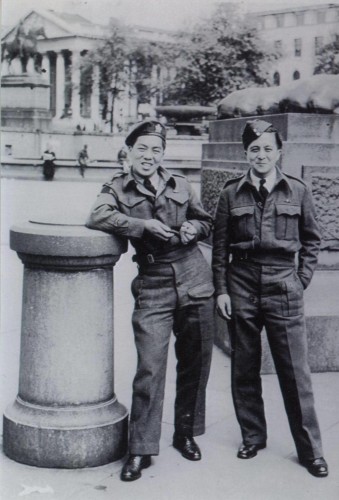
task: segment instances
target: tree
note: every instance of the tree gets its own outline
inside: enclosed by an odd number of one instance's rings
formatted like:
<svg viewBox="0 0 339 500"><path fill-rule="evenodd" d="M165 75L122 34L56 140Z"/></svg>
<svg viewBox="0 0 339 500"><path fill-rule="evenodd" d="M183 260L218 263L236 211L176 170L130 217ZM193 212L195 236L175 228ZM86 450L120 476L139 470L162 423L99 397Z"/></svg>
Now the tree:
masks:
<svg viewBox="0 0 339 500"><path fill-rule="evenodd" d="M92 84L92 72L95 65L100 68L100 79L99 83L100 93L100 99L103 105L103 118L109 117L111 131L113 131L114 121L114 106L121 93L128 92L129 98L137 96L138 102L149 102L152 95L159 92L159 88L152 76L153 66L166 63L169 52L166 44L156 43L140 38L134 30L114 20L110 24L108 37L100 41L96 48L85 55L82 62L83 88L89 88Z"/></svg>
<svg viewBox="0 0 339 500"><path fill-rule="evenodd" d="M242 17L237 11L235 6L229 4L225 5L219 5L212 17L195 26L191 32L179 33L177 40L176 66L177 70L176 76L169 90L169 103L194 104L207 105L216 102L230 92L247 87L256 85L261 86L268 85L268 63L279 56L267 47L260 38L256 28Z"/></svg>
<svg viewBox="0 0 339 500"><path fill-rule="evenodd" d="M335 40L335 41L324 46L320 54L317 58L317 62L316 66L314 70L314 74L326 73L327 74L339 74L339 39Z"/></svg>

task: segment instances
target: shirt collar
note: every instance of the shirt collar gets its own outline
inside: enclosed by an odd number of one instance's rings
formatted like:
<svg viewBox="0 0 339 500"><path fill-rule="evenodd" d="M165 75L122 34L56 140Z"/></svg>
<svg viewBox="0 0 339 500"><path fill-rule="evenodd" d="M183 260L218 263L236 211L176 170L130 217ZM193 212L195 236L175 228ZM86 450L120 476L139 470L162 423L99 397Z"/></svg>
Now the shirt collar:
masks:
<svg viewBox="0 0 339 500"><path fill-rule="evenodd" d="M165 183L165 184L169 183L170 185L171 183L174 188L176 186L176 182L174 177L170 174L170 172L160 165L158 168L158 173L161 178ZM130 184L134 186L138 184L132 172L132 167L126 175L123 182L123 188L124 190L128 188Z"/></svg>
<svg viewBox="0 0 339 500"><path fill-rule="evenodd" d="M264 185L268 192L271 192L276 182L277 172L275 168L273 168L265 178L265 183ZM257 177L253 172L253 169L250 169L250 175L252 183L256 188L258 190L259 190L261 178Z"/></svg>
<svg viewBox="0 0 339 500"><path fill-rule="evenodd" d="M276 166L276 177L275 182L273 187L277 185L281 182L285 183L290 190L291 191L292 190L290 182L287 176L281 171L279 167ZM238 184L236 192L240 191L246 184L252 186L254 185L251 178L251 172L250 174L251 169L248 169L247 173L242 177Z"/></svg>

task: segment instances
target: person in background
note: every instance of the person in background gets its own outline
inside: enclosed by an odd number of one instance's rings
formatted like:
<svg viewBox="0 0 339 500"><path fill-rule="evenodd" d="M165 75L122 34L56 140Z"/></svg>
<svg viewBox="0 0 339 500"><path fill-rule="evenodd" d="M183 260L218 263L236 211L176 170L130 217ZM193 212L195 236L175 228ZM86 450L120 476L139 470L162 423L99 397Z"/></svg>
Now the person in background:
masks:
<svg viewBox="0 0 339 500"><path fill-rule="evenodd" d="M44 151L42 156L43 162L43 173L45 180L53 180L55 173L55 161L56 157L55 154L52 149L52 146L48 143L46 146L46 150Z"/></svg>
<svg viewBox="0 0 339 500"><path fill-rule="evenodd" d="M117 157L118 164L121 165L125 173L129 171L128 155L128 152L125 147L122 147L119 151Z"/></svg>
<svg viewBox="0 0 339 500"><path fill-rule="evenodd" d="M328 476L328 467L323 455L320 432L315 410L310 371L307 355L307 344L303 300L303 293L309 284L316 266L321 240L311 193L303 181L281 171L276 165L281 154L282 141L278 132L270 123L263 120L253 120L246 123L242 138L246 157L249 164L248 172L244 176L228 181L221 193L216 214L213 248L213 267L218 313L229 322L232 353L232 394L237 418L240 425L243 441L236 456L241 459L250 459L256 456L258 451L266 447L267 435L260 371L261 365L261 329L265 327L282 393L292 435L295 443L300 464L316 477ZM294 263L297 254L297 269Z"/></svg>
<svg viewBox="0 0 339 500"><path fill-rule="evenodd" d="M112 180L104 185L95 203L87 222L87 227L105 231L128 238L137 252L134 258L140 271L131 284L135 302L132 321L138 358L136 375L134 379L130 425L129 456L121 472L121 480L132 481L140 478L142 469L151 466L151 455L159 455L159 446L169 341L172 330L176 338L175 349L177 360L177 373L173 445L186 459L194 461L201 459L201 450L193 437L205 432L205 396L210 367L214 333L214 290L211 270L196 243L208 237L212 224L212 218L205 212L192 187L184 176L169 173L162 165L166 142L166 128L157 120L147 120L135 125L125 139L131 167L128 172L121 171L115 174Z"/></svg>
<svg viewBox="0 0 339 500"><path fill-rule="evenodd" d="M89 162L88 148L87 144L86 146L85 144L79 153L77 159L79 167L80 173L80 174L84 179L85 175L85 171L87 167Z"/></svg>

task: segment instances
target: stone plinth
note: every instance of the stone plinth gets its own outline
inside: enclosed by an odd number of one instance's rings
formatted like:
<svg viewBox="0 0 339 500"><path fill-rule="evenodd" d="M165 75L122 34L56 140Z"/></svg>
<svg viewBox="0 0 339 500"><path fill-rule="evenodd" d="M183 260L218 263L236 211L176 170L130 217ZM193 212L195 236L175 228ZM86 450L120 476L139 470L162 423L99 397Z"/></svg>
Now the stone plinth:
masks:
<svg viewBox="0 0 339 500"><path fill-rule="evenodd" d="M318 266L309 290L305 294L305 306L309 351L309 359L311 370L315 372L339 370L339 312L337 301L339 294L339 115L289 113L277 115L266 115L262 117L278 128L284 141L280 166L284 172L303 178L312 190L323 239ZM209 143L203 146L202 163L201 194L203 205L210 214L214 215L220 191L228 179L244 174L248 168L241 140L241 135L247 120L261 117L251 117L211 121ZM230 349L227 323L218 318L216 340L217 345L230 354ZM263 373L274 373L274 367L265 333L263 332L263 346L262 369Z"/></svg>
<svg viewBox="0 0 339 500"><path fill-rule="evenodd" d="M50 106L50 85L39 75L26 75L6 75L1 78L1 106L2 110L1 117L1 123L3 127L13 127L24 130L48 130L52 118L49 110Z"/></svg>
<svg viewBox="0 0 339 500"><path fill-rule="evenodd" d="M53 222L49 217L49 223L37 223L29 222L11 229L10 236L10 245L18 254L24 265L23 303L19 387L18 395L14 403L8 407L4 415L4 452L12 459L27 464L42 467L75 468L99 466L118 459L125 454L127 446L127 410L117 400L114 389L113 338L113 266L127 247L126 242L103 232L90 230L82 225L64 225Z"/></svg>

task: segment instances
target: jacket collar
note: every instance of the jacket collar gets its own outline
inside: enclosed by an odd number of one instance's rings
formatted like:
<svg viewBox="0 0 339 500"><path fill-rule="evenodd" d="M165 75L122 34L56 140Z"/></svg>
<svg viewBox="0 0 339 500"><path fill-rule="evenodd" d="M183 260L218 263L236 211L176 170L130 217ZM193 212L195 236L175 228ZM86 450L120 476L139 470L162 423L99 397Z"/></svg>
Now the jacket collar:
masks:
<svg viewBox="0 0 339 500"><path fill-rule="evenodd" d="M159 175L163 180L165 184L171 184L174 188L176 187L176 183L175 179L170 173L170 172L160 165L158 168L158 173ZM139 184L136 180L134 176L133 177L132 169L130 169L130 170L126 175L123 182L123 189L126 190L130 185L133 186L138 186Z"/></svg>
<svg viewBox="0 0 339 500"><path fill-rule="evenodd" d="M285 183L290 190L291 191L292 190L290 182L287 176L282 172L280 168L276 166L277 175L276 176L276 181L274 187L281 183ZM244 187L247 185L254 186L250 175L250 169L248 169L247 173L242 177L238 184L236 192L238 192Z"/></svg>

